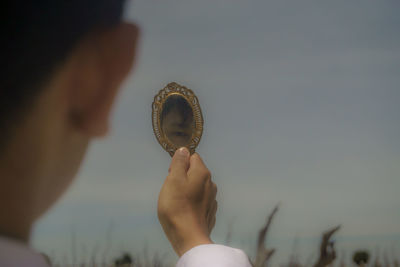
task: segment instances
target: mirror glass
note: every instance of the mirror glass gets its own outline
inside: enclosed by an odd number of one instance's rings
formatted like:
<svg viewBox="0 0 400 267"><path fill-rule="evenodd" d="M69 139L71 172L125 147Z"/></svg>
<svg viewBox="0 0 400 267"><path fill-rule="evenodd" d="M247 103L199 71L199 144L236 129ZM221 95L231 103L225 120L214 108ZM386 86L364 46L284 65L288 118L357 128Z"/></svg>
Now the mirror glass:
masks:
<svg viewBox="0 0 400 267"><path fill-rule="evenodd" d="M172 94L164 102L160 116L160 120L161 128L168 140L172 143L177 147L188 146L190 143L194 129L194 122L193 111L190 105L185 98L177 94Z"/></svg>
<svg viewBox="0 0 400 267"><path fill-rule="evenodd" d="M188 148L191 154L195 153L195 150L201 139L203 128L203 118L198 99L192 90L175 82L171 82L157 93L152 104L152 120L154 133L160 145L172 156L178 148L183 147L183 146Z"/></svg>

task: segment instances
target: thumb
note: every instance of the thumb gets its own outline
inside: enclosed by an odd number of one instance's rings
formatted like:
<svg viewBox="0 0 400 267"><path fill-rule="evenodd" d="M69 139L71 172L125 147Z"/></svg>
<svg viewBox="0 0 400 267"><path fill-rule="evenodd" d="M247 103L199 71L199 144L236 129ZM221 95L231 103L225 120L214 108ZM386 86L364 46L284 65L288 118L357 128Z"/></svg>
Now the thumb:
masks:
<svg viewBox="0 0 400 267"><path fill-rule="evenodd" d="M172 159L170 166L169 171L172 176L182 177L186 177L188 169L189 169L190 161L190 153L187 148L183 147L177 149Z"/></svg>

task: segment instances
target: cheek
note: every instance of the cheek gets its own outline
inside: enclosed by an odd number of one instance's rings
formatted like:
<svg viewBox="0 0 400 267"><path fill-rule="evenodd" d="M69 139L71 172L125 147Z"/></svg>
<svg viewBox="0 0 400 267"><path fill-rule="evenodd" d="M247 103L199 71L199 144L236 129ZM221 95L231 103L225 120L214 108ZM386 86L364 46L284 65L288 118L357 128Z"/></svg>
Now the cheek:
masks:
<svg viewBox="0 0 400 267"><path fill-rule="evenodd" d="M59 174L60 179L60 183L63 185L61 189L62 193L65 191L74 179L78 172L80 168L87 151L89 143L89 138L80 137L75 140L65 147L65 151L62 156L58 164L59 167L57 171Z"/></svg>

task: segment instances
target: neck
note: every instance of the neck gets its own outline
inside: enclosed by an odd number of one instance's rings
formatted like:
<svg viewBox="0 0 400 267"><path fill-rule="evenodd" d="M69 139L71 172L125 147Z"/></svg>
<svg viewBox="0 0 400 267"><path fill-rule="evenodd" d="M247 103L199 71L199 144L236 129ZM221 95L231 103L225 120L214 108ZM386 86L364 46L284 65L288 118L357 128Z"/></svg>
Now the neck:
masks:
<svg viewBox="0 0 400 267"><path fill-rule="evenodd" d="M31 228L33 221L34 207L32 199L30 195L25 194L26 191L22 188L18 187L16 188L12 186L8 183L4 183L4 180L0 173L0 235L20 240L20 241L27 242L29 239Z"/></svg>
<svg viewBox="0 0 400 267"><path fill-rule="evenodd" d="M34 172L32 168L27 168L23 162L19 162L9 155L5 156L0 157L0 235L11 238L16 239L25 243L28 242L35 212L35 203L36 205L34 186L35 185Z"/></svg>
<svg viewBox="0 0 400 267"><path fill-rule="evenodd" d="M24 242L28 242L33 221L34 207L34 202L31 194L26 190L31 186L22 184L20 180L26 180L19 177L4 176L0 171L0 235L18 240Z"/></svg>
<svg viewBox="0 0 400 267"><path fill-rule="evenodd" d="M8 238L17 240L24 243L28 243L29 241L31 228L30 225L21 225L19 221L17 225L10 224L10 222L8 221L4 221L3 218L1 222L0 220L0 236L2 236Z"/></svg>

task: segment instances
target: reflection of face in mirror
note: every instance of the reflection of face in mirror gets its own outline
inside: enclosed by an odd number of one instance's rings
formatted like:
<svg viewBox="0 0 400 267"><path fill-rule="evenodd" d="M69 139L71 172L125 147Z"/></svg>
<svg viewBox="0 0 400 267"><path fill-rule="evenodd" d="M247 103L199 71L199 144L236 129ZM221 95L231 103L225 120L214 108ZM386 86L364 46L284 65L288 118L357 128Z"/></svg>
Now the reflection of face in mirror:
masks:
<svg viewBox="0 0 400 267"><path fill-rule="evenodd" d="M193 126L194 120L193 115L193 111L191 107L184 97L177 95L173 95L168 97L163 106L160 121L162 130L167 138L177 147L186 146L190 143L193 131Z"/></svg>

